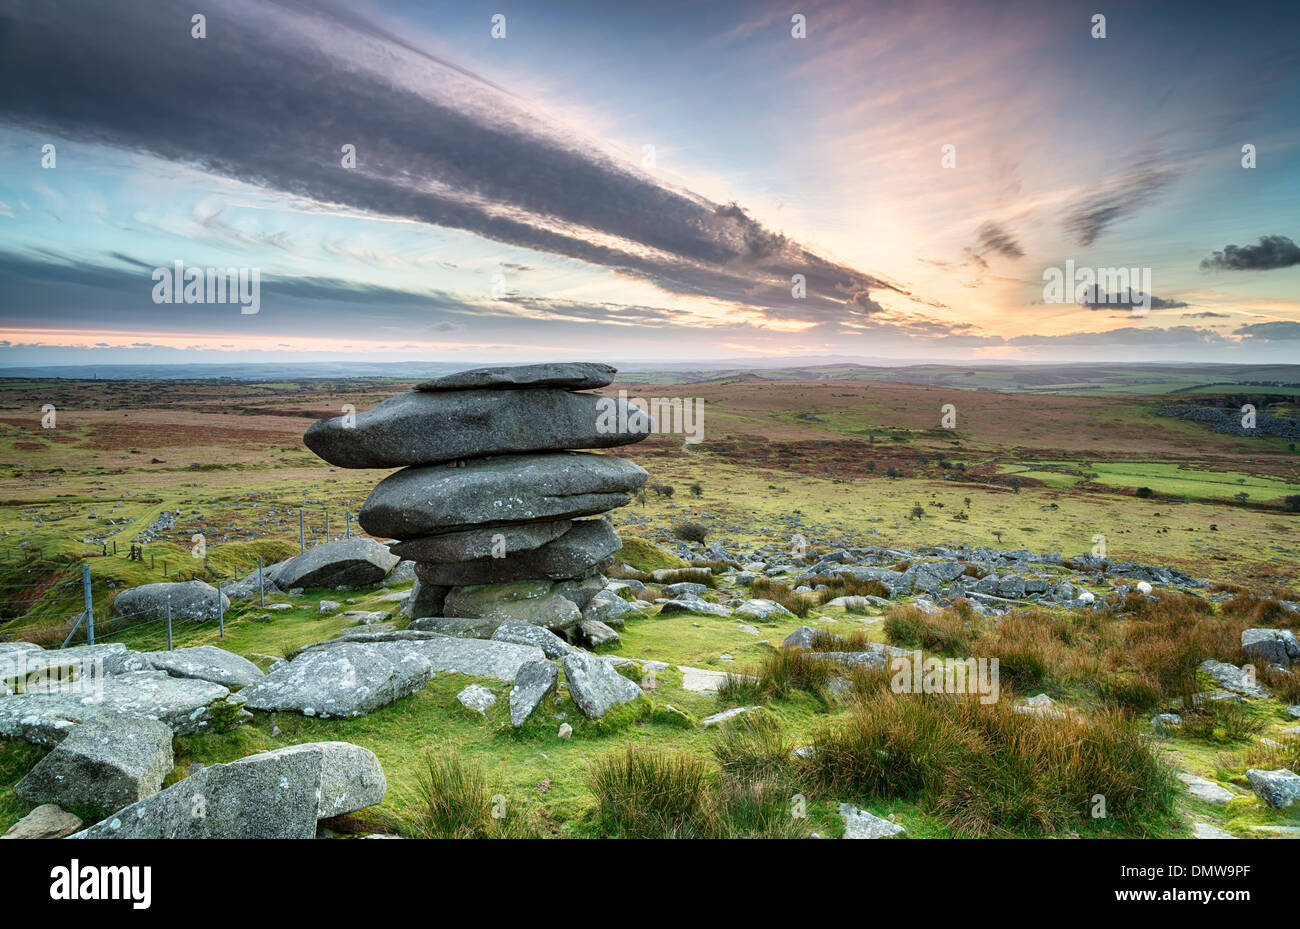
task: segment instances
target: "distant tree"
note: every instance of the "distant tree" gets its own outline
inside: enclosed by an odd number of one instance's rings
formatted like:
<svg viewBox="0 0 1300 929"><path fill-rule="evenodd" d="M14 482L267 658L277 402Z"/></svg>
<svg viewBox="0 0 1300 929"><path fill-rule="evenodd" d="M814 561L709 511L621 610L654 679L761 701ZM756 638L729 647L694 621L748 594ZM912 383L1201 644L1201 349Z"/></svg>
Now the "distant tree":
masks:
<svg viewBox="0 0 1300 929"><path fill-rule="evenodd" d="M891 479L895 479L898 475L898 470L892 466L886 469L886 476Z"/></svg>
<svg viewBox="0 0 1300 929"><path fill-rule="evenodd" d="M1001 530L993 530L992 534L993 534L996 540L1001 544L1002 536L1003 534Z"/></svg>
<svg viewBox="0 0 1300 929"><path fill-rule="evenodd" d="M690 485L689 489L692 496L697 497L702 497L703 491L702 485L698 482Z"/></svg>
<svg viewBox="0 0 1300 929"><path fill-rule="evenodd" d="M1009 481L1009 484L1015 493L1019 493L1021 489L1022 483L1021 479L1017 476L1012 476Z"/></svg>
<svg viewBox="0 0 1300 929"><path fill-rule="evenodd" d="M875 472L876 468L876 463L873 459L872 461L867 461L866 468L868 472Z"/></svg>
<svg viewBox="0 0 1300 929"><path fill-rule="evenodd" d="M911 509L909 518L914 520L921 519L926 515L924 507L919 504L915 504Z"/></svg>
<svg viewBox="0 0 1300 929"><path fill-rule="evenodd" d="M1241 492L1234 495L1234 499L1243 507L1247 505L1247 502L1250 496L1249 493Z"/></svg>
<svg viewBox="0 0 1300 929"><path fill-rule="evenodd" d="M1139 498L1147 499L1152 497L1153 493L1152 489L1148 487L1138 487L1136 490L1135 495Z"/></svg>
<svg viewBox="0 0 1300 929"><path fill-rule="evenodd" d="M963 498L964 505L968 508L971 506L972 501L968 496Z"/></svg>
<svg viewBox="0 0 1300 929"><path fill-rule="evenodd" d="M1287 512L1295 513L1300 512L1300 495L1290 495L1284 498L1284 507Z"/></svg>

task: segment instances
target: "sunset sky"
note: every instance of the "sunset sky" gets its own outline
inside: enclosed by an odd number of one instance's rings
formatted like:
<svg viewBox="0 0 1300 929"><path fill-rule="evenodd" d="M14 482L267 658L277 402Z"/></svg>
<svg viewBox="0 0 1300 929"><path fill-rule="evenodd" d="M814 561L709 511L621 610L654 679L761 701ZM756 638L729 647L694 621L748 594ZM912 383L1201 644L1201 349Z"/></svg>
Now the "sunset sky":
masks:
<svg viewBox="0 0 1300 929"><path fill-rule="evenodd" d="M1300 55L1298 3L692 3L376 2L100 0L0 0L0 365L356 360L529 361L556 357L648 362L817 355L964 361L1300 361ZM255 267L261 275L261 311L242 315L238 306L154 304L153 270L182 260L189 267ZM1043 271L1074 266L1151 268L1152 310L1044 302ZM794 13L806 17L806 39L791 36ZM206 15L206 38L192 36L194 12ZM1106 38L1093 38L1093 14L1105 14ZM356 167L343 167L342 146L355 145ZM505 16L505 38L493 38L493 14ZM1254 145L1256 168L1243 168L1243 145ZM42 167L44 145L55 146L56 166ZM794 274L805 277L806 295L792 296Z"/></svg>

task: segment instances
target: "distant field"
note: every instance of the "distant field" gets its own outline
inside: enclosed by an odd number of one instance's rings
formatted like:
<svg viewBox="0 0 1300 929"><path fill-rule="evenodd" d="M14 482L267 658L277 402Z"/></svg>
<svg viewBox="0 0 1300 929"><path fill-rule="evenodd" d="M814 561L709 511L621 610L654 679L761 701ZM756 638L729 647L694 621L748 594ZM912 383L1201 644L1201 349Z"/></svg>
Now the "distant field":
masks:
<svg viewBox="0 0 1300 929"><path fill-rule="evenodd" d="M1253 502L1276 503L1286 496L1300 493L1300 483L1291 483L1237 471L1211 471L1168 462L1035 462L1033 466L1009 464L1001 466L1000 473L1034 479L1050 487L1072 487L1085 479L1080 470L1097 476L1089 479L1094 483L1118 487L1148 487L1157 493L1184 497L1197 500L1230 500L1240 493L1247 492Z"/></svg>

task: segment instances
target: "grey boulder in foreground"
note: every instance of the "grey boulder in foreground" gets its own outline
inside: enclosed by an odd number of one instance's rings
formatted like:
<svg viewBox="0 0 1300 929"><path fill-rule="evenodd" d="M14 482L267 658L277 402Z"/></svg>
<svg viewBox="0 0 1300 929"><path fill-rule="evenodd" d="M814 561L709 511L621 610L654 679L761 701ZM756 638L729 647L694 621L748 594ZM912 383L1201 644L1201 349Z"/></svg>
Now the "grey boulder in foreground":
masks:
<svg viewBox="0 0 1300 929"><path fill-rule="evenodd" d="M528 364L511 366L491 366L457 372L420 383L414 389L418 391L439 391L484 388L508 389L534 387L556 387L575 390L597 388L609 385L618 369L604 363L579 362Z"/></svg>
<svg viewBox="0 0 1300 929"><path fill-rule="evenodd" d="M374 488L361 509L360 522L368 534L407 540L445 532L520 522L594 515L630 502L630 493L646 483L648 472L633 463L612 456L577 453L552 453L498 457L471 461L462 467L429 466L408 468L387 477Z"/></svg>
<svg viewBox="0 0 1300 929"><path fill-rule="evenodd" d="M641 689L637 684L623 676L608 662L587 652L573 651L561 660L570 696L581 711L590 718L601 718L617 705L630 702L641 696Z"/></svg>
<svg viewBox="0 0 1300 929"><path fill-rule="evenodd" d="M493 455L586 448L609 448L641 441L651 432L652 418L624 400L544 388L507 390L412 391L392 396L371 409L348 417L338 417L317 422L304 433L304 442L317 456L341 468L383 468L432 464Z"/></svg>
<svg viewBox="0 0 1300 929"><path fill-rule="evenodd" d="M32 802L90 806L102 809L117 810L158 792L173 766L172 731L167 725L156 720L129 717L110 721L94 720L75 726L66 738L41 759L14 788L15 793Z"/></svg>
<svg viewBox="0 0 1300 929"><path fill-rule="evenodd" d="M248 838L252 839L315 838L317 820L360 810L383 801L387 782L377 758L369 750L346 742L313 742L250 756L230 763L206 767L165 790L140 801L71 837L76 838Z"/></svg>

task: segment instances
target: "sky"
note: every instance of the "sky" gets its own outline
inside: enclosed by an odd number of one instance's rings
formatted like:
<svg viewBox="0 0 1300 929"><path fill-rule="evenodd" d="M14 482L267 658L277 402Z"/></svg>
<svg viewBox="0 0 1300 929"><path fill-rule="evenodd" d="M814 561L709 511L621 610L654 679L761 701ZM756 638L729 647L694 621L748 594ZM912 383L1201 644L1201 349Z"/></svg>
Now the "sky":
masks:
<svg viewBox="0 0 1300 929"><path fill-rule="evenodd" d="M1300 5L1289 3L864 2L493 3L108 0L0 0L0 365L362 360L524 362L558 358L659 362L827 355L968 363L1122 361L1273 363L1300 359ZM158 302L160 273L181 267L257 272L257 312L230 302ZM1053 272L1134 268L1131 288L1104 276L1094 289L1048 291Z"/></svg>

